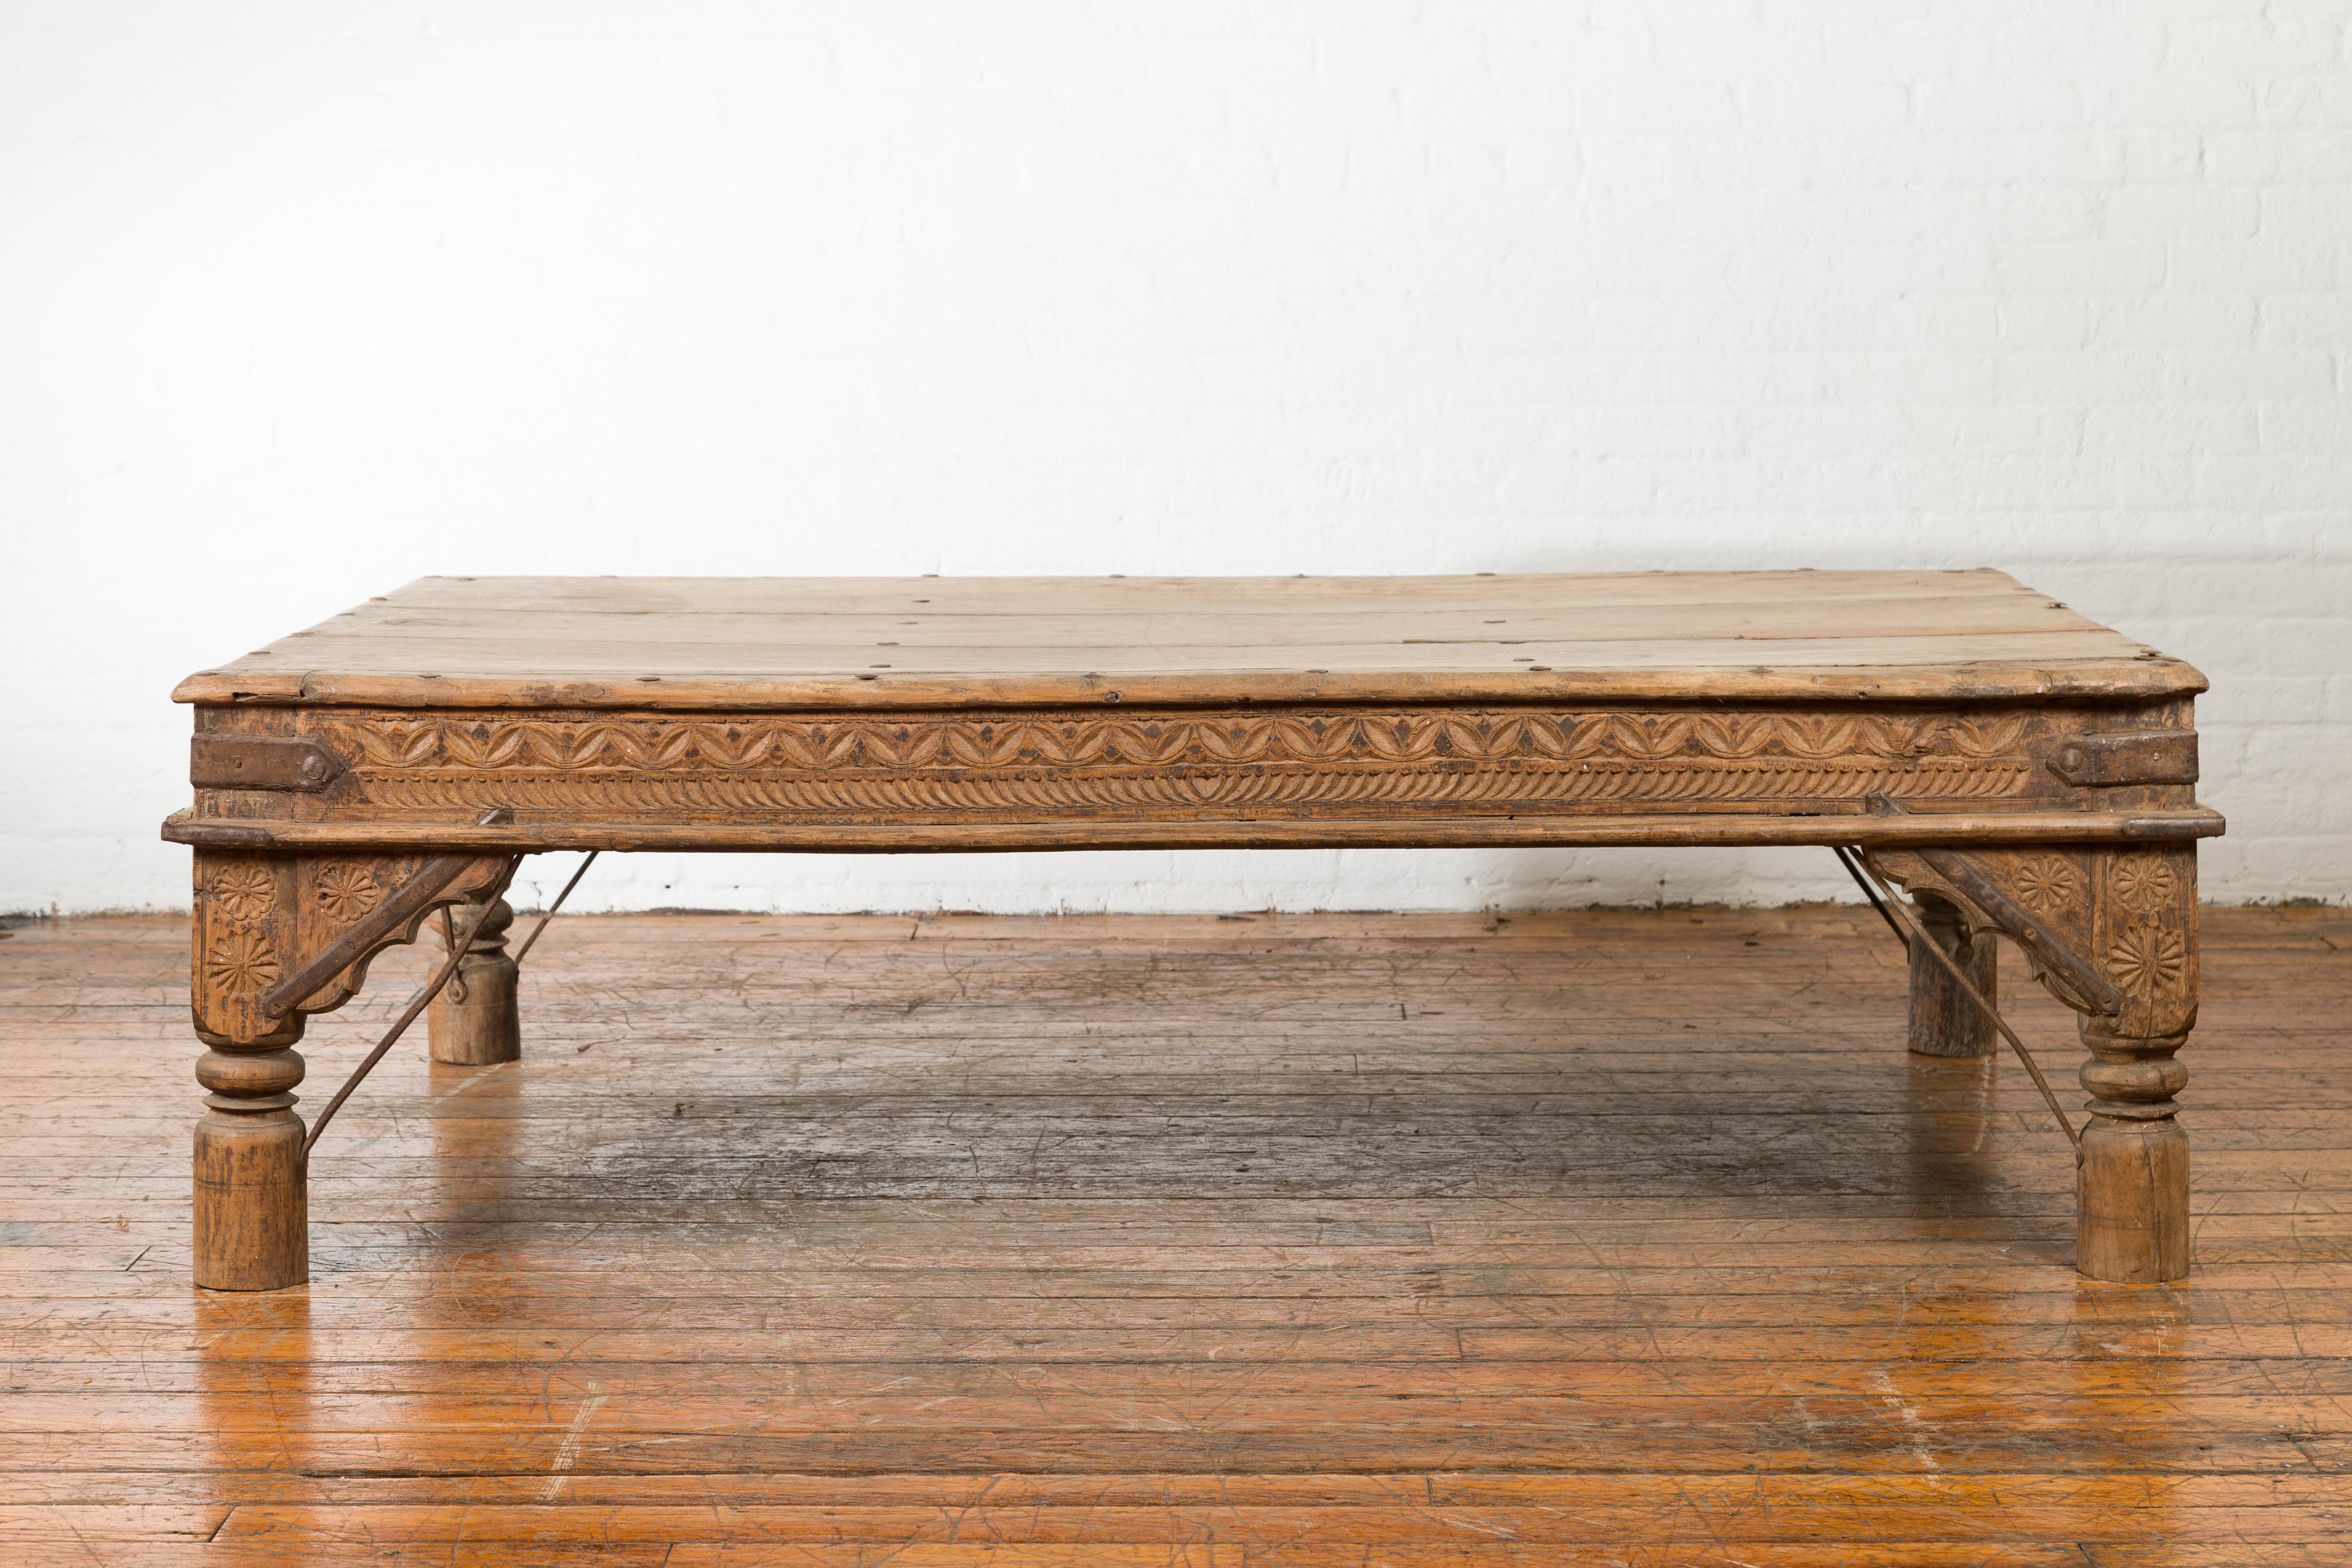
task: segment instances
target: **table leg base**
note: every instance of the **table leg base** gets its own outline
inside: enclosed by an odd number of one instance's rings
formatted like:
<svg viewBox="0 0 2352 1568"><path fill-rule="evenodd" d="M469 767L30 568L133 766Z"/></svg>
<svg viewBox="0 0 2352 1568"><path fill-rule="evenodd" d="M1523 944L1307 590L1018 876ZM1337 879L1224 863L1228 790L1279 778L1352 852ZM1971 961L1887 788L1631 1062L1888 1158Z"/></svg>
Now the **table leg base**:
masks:
<svg viewBox="0 0 2352 1568"><path fill-rule="evenodd" d="M2189 1273L2189 1134L2175 1119L2132 1121L2093 1115L2083 1133L2077 1196L2077 1268L2082 1275L2106 1282L2153 1283L2183 1279Z"/></svg>
<svg viewBox="0 0 2352 1568"><path fill-rule="evenodd" d="M514 918L512 909L500 899L485 917L453 982L431 1003L427 1016L430 1059L443 1064L483 1066L519 1060L521 1055L518 999L519 967L507 951L506 933Z"/></svg>
<svg viewBox="0 0 2352 1568"><path fill-rule="evenodd" d="M1910 1006L1908 1048L1912 1054L1939 1058L1980 1058L1993 1054L2000 1039L1991 1019L1931 954L1915 950L1909 956ZM1955 962L1986 1000L1998 1004L1996 942L1990 931L1972 930L1962 912L1948 900L1924 893L1915 898L1921 925Z"/></svg>
<svg viewBox="0 0 2352 1568"><path fill-rule="evenodd" d="M197 1286L218 1290L266 1290L309 1282L306 1181L301 1146L306 1126L289 1108L254 1113L215 1110L199 1121L194 1136L194 1278Z"/></svg>
<svg viewBox="0 0 2352 1568"><path fill-rule="evenodd" d="M517 1060L521 1057L519 1011L516 994L517 970L509 959L487 963L470 956L460 968L467 983L464 1000L452 1001L446 991L428 1008L429 1057L435 1062L455 1065L488 1065Z"/></svg>

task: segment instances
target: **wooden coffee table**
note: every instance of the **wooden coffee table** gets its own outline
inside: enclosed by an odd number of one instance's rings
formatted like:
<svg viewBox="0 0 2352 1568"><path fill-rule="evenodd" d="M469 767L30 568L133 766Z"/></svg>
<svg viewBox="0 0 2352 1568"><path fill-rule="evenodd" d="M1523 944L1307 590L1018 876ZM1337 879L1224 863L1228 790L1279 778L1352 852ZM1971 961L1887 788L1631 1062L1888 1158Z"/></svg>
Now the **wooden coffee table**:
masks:
<svg viewBox="0 0 2352 1568"><path fill-rule="evenodd" d="M377 950L415 938L431 910L493 896L518 855L552 849L876 851L1197 847L1849 845L1912 897L1926 931L1988 991L1997 931L2081 1019L2088 1108L2078 1176L2078 1267L2100 1279L2173 1279L2188 1270L2187 1135L2173 1116L2198 992L2195 842L2224 826L2195 799L2194 671L1990 570L1348 578L868 579L428 578L180 685L175 699L195 705L194 806L168 819L163 836L195 847L192 1000L208 1110L195 1130L195 1281L218 1289L277 1289L309 1278L302 1122L294 1110L304 1018L348 1001ZM1914 939L1912 1048L1963 1056L1990 1048L1984 1019Z"/></svg>

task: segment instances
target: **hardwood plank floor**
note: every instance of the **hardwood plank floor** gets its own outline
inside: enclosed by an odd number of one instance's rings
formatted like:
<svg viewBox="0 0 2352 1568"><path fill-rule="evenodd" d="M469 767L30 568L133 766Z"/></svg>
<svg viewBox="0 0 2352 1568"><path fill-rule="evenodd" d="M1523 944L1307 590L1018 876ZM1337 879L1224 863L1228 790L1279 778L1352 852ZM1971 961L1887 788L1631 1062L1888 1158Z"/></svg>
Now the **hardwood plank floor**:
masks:
<svg viewBox="0 0 2352 1568"><path fill-rule="evenodd" d="M187 1127L195 1113L180 921L44 921L0 947L0 1563L53 1564L1139 1565L1815 1564L2319 1565L2352 1561L2352 911L2209 910L2204 1021L2189 1051L2199 1267L2180 1287L2094 1285L2072 1273L2068 1151L2015 1064L1908 1058L1900 950L1866 912L1807 909L1454 916L564 918L524 974L526 1060L499 1068L435 1067L404 1044L321 1142L313 1175L314 1285L264 1296L203 1295L188 1286ZM398 950L346 1013L311 1021L313 1110L422 974L425 953ZM2079 1058L2070 1019L2004 951L2011 1016L2063 1084Z"/></svg>

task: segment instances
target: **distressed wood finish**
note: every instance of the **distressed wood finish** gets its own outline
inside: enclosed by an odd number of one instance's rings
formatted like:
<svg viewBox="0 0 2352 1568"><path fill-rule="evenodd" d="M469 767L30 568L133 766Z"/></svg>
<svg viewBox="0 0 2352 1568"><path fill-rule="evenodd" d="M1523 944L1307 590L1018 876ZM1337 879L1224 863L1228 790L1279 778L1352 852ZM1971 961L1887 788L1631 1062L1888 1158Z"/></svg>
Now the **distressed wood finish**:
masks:
<svg viewBox="0 0 2352 1568"><path fill-rule="evenodd" d="M214 1110L199 1142L242 1152L211 1159L205 1283L300 1279L289 1235L303 1174L286 1163L300 1015L335 1005L362 982L363 955L282 1022L257 1006L351 927L337 911L389 890L436 856L469 856L465 878L406 895L428 909L481 891L502 854L561 848L885 850L1389 845L1855 844L1962 927L2013 935L2053 993L2084 1011L2095 1121L2084 1169L2082 1262L2103 1279L2173 1279L2186 1265L2186 1138L2170 1114L2196 992L2193 841L2222 826L2194 797L2197 673L1992 572L1725 574L1371 579L429 579L181 685L196 710L196 801L165 832L198 847L196 1003ZM1942 978L1916 981L1915 1048L1973 1055L1985 1037ZM436 1011L436 1051L510 1060L507 1012L448 999ZM477 954L484 996L499 991L494 958Z"/></svg>
<svg viewBox="0 0 2352 1568"><path fill-rule="evenodd" d="M503 1568L1153 1564L1979 1568L2320 1568L2345 1561L2352 1518L2352 1083L2338 1070L2352 1004L2352 910L2207 910L2199 1029L2197 1275L2184 1286L2103 1285L2072 1271L2065 1145L2013 1059L1936 1060L1904 1052L1905 955L1864 909L1403 916L562 917L523 966L530 1047L521 1063L457 1068L396 1051L317 1152L317 1286L247 1296L188 1289L186 1188L169 1151L184 1122L185 922L157 918L32 922L0 945L0 1179L9 1185L0 1426L0 1560L14 1568L497 1564ZM352 1059L439 957L429 941L383 955L367 992L311 1033L320 1079ZM2045 1060L2072 1049L2074 1015L2022 984L2008 1013Z"/></svg>

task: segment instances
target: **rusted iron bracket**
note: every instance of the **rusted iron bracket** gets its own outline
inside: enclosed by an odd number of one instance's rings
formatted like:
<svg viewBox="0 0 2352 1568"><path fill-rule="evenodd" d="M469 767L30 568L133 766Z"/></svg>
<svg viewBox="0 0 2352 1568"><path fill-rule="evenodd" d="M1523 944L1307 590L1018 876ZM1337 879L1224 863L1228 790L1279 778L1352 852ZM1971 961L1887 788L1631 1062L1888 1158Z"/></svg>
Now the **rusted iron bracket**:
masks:
<svg viewBox="0 0 2352 1568"><path fill-rule="evenodd" d="M1835 846L1834 853L1880 914L1904 940L1907 950L1927 952L1946 970L1952 980L1987 1016L2016 1053L2059 1126L2081 1160L2081 1137L2069 1120L2035 1059L1995 1005L1972 983L1955 959L1925 930L1892 888L1877 881L1875 873L1868 870L1861 852Z"/></svg>
<svg viewBox="0 0 2352 1568"><path fill-rule="evenodd" d="M533 946L601 853L593 849L586 856L564 885L554 900L542 915L520 947L513 955L513 962L519 969Z"/></svg>
<svg viewBox="0 0 2352 1568"><path fill-rule="evenodd" d="M530 950L599 856L600 851L590 851L575 869L549 908L543 911L529 935L509 961L519 970ZM445 947L454 950L457 941L449 909L446 905L438 912ZM447 993L453 1001L462 1004L467 998L466 984L462 971L447 984Z"/></svg>
<svg viewBox="0 0 2352 1568"><path fill-rule="evenodd" d="M2089 787L2168 784L2194 784L2200 778L2198 735L2193 730L2086 735L2068 741L2046 763L2050 772L2069 784Z"/></svg>
<svg viewBox="0 0 2352 1568"><path fill-rule="evenodd" d="M263 994L259 1006L265 1017L282 1017L399 929L421 915L451 882L481 861L481 855L461 854L436 856L325 948ZM498 807L485 816L477 826L496 826L511 820L512 812Z"/></svg>
<svg viewBox="0 0 2352 1568"><path fill-rule="evenodd" d="M1903 946L1908 949L1911 938L1905 926L1896 919L1865 875L1858 858L1859 852L1842 846L1832 846L1832 851L1864 895L1866 900Z"/></svg>
<svg viewBox="0 0 2352 1568"><path fill-rule="evenodd" d="M456 973L481 925L512 880L525 857L519 855L510 858L493 884L484 892L461 938L453 941L444 960L428 983L415 994L375 1047L360 1062L317 1117L302 1142L299 1152L305 1173L310 1152L342 1105Z"/></svg>
<svg viewBox="0 0 2352 1568"><path fill-rule="evenodd" d="M310 793L325 790L347 770L341 759L310 740L287 737L199 734L191 739L190 783L198 789L236 789Z"/></svg>

